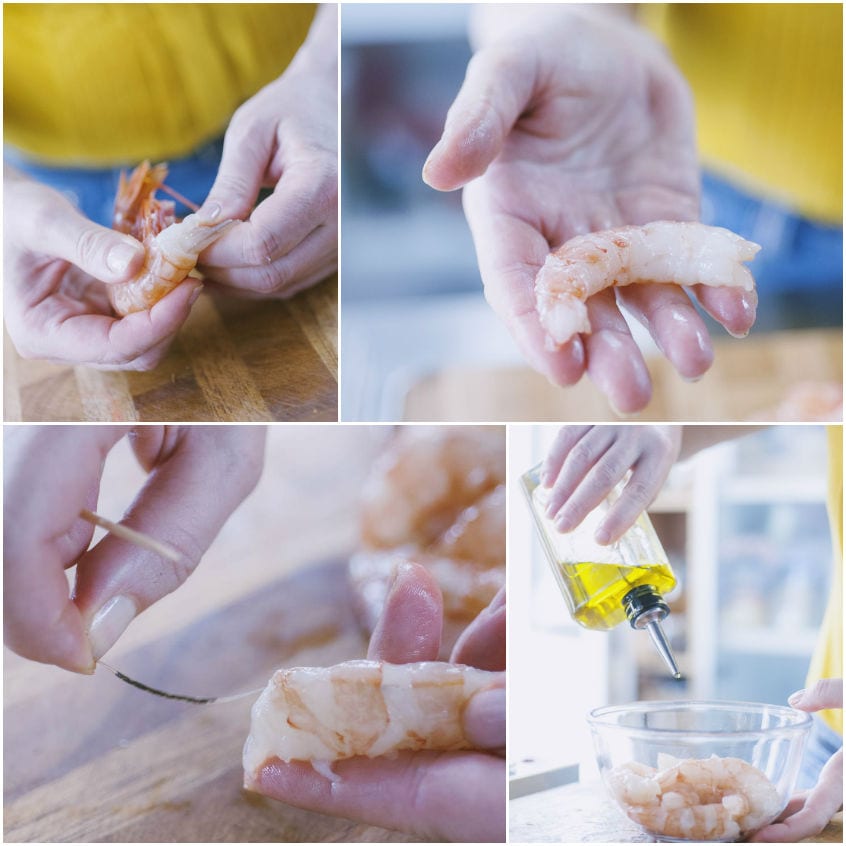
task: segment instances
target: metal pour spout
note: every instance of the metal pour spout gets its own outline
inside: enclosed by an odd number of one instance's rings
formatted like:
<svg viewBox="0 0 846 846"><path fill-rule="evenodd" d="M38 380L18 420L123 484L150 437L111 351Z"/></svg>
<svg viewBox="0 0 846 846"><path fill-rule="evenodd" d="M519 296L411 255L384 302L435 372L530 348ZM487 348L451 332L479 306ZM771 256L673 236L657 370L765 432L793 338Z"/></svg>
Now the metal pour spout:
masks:
<svg viewBox="0 0 846 846"><path fill-rule="evenodd" d="M637 629L647 629L654 644L669 668L673 677L678 680L682 678L668 641L661 625L661 621L669 614L669 607L659 592L651 585L641 585L628 592L624 598L623 602L631 627Z"/></svg>

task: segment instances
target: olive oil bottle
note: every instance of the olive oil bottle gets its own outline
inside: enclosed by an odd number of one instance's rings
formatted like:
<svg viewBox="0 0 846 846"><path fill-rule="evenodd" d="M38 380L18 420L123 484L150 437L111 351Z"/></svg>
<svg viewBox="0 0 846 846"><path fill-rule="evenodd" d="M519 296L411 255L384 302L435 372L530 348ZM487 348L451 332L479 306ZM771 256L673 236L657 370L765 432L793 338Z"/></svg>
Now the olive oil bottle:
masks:
<svg viewBox="0 0 846 846"><path fill-rule="evenodd" d="M540 463L524 474L521 478L543 549L573 619L587 629L608 630L627 620L634 629L648 629L657 648L675 677L681 677L660 624L670 611L662 596L676 585L676 579L664 550L646 513L641 514L633 527L613 544L601 545L594 540L594 532L622 489L622 483L572 532L561 533L546 514L550 490L540 485Z"/></svg>

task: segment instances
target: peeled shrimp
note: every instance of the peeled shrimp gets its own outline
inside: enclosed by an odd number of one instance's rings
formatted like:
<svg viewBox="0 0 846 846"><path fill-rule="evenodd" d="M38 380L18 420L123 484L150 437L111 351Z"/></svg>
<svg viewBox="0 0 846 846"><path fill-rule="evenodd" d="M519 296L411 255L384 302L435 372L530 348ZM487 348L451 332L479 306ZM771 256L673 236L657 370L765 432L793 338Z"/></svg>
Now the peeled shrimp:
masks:
<svg viewBox="0 0 846 846"><path fill-rule="evenodd" d="M245 771L254 774L271 759L331 762L356 756L377 757L403 750L432 750L449 751L473 748L463 730L462 717L465 706L474 693L492 684L499 674L460 665L426 662L397 665L367 660L354 660L326 668L297 668L277 671L253 707L250 734L245 745L243 759Z"/></svg>
<svg viewBox="0 0 846 846"><path fill-rule="evenodd" d="M363 491L362 524L362 540L367 547L389 548L409 543L424 547L436 541L454 522L463 510L505 480L505 448L504 429L500 427L404 427L374 466Z"/></svg>
<svg viewBox="0 0 846 846"><path fill-rule="evenodd" d="M609 287L645 282L674 283L685 286L700 285L741 288L748 291L754 289L754 279L744 263L753 259L761 247L723 228L709 226L695 222L656 221L642 226L628 226L574 237L548 256L534 282L540 320L554 346L561 346L577 334L591 332L586 303L588 298Z"/></svg>
<svg viewBox="0 0 846 846"><path fill-rule="evenodd" d="M107 285L109 301L120 316L149 309L186 278L196 265L200 252L216 240L236 221L228 220L217 222L199 219L192 213L176 224L173 201L156 199L156 192L159 188L171 191L163 184L168 172L166 164L162 163L152 166L146 160L128 177L122 173L116 198L112 224L114 229L131 235L144 243L146 251L144 266L130 282Z"/></svg>
<svg viewBox="0 0 846 846"><path fill-rule="evenodd" d="M653 834L668 838L698 841L734 841L760 828L776 818L784 806L776 788L763 772L739 758L678 759L659 755L659 770L632 761L609 772L607 780L613 795L631 819Z"/></svg>

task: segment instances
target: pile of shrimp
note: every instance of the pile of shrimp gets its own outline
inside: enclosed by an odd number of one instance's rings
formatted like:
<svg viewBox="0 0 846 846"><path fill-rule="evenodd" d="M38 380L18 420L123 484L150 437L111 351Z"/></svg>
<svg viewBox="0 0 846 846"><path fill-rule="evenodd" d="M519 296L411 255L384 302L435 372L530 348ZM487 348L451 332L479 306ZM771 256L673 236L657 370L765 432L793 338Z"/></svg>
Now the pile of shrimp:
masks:
<svg viewBox="0 0 846 846"><path fill-rule="evenodd" d="M245 772L255 774L271 759L310 761L318 771L335 780L329 763L355 756L377 757L403 750L427 750L450 751L472 748L464 732L462 721L463 710L474 693L490 685L499 674L464 666L430 661L399 665L367 660L354 660L326 668L296 668L277 671L253 707L250 734L245 745L243 759Z"/></svg>
<svg viewBox="0 0 846 846"><path fill-rule="evenodd" d="M121 173L113 214L112 228L135 237L144 244L146 254L143 266L133 279L125 283L107 285L109 299L116 313L120 316L149 309L185 279L196 266L200 252L216 240L236 221L228 220L217 222L199 218L196 213L190 214L180 222L176 221L173 201L157 199L156 192L160 189L167 191L196 211L196 207L164 185L168 170L166 163L151 165L149 161L143 161L129 176Z"/></svg>
<svg viewBox="0 0 846 846"><path fill-rule="evenodd" d="M768 824L782 811L783 803L776 788L763 772L739 758L711 756L707 759L678 759L659 754L658 770L634 761L613 769L606 778L612 793L629 818L654 835L672 839L696 841L736 841Z"/></svg>
<svg viewBox="0 0 846 846"><path fill-rule="evenodd" d="M754 279L744 263L753 259L761 247L723 228L709 226L695 222L656 221L642 226L628 226L574 237L549 255L536 277L535 288L539 317L553 348L562 346L578 334L592 332L586 301L604 289L640 283L673 283L683 286L699 285L740 288L748 291L754 289Z"/></svg>
<svg viewBox="0 0 846 846"><path fill-rule="evenodd" d="M411 560L429 568L440 586L444 601L445 629L441 653L446 656L455 637L493 598L505 579L505 441L502 427L403 427L375 465L363 490L361 520L361 550L351 557L349 571L356 611L366 630L371 632L382 610L393 569L401 560Z"/></svg>

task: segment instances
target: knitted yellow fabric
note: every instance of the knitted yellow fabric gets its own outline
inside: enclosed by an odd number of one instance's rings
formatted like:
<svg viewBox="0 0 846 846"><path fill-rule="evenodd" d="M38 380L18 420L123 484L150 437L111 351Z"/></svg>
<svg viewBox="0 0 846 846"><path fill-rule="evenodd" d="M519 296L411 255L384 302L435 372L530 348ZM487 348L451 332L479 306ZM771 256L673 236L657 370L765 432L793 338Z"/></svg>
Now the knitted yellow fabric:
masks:
<svg viewBox="0 0 846 846"><path fill-rule="evenodd" d="M700 150L707 165L762 195L786 203L800 213L826 223L838 223L842 218L842 4L694 4L642 4L642 19L663 39L692 88L695 97Z"/></svg>
<svg viewBox="0 0 846 846"><path fill-rule="evenodd" d="M222 133L236 107L283 71L305 38L315 13L315 4L7 4L4 8L4 140L31 158L53 164L105 165L181 156Z"/></svg>

